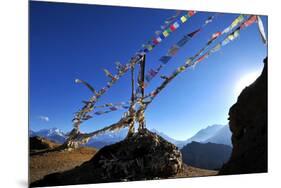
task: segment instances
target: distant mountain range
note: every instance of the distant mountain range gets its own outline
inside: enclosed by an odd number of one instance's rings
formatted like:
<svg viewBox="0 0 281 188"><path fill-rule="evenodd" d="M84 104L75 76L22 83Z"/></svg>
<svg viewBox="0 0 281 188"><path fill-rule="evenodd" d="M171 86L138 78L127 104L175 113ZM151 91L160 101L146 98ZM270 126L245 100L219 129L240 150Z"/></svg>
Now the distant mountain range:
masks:
<svg viewBox="0 0 281 188"><path fill-rule="evenodd" d="M193 141L204 143L210 142L214 143L223 144L231 146L231 133L228 125L222 126L224 125L212 125L200 130L193 136L183 141L177 140L170 137L164 133L160 132L155 129L151 129L150 131L156 133L162 137L166 140L174 144L178 147L181 148L187 144L191 143ZM91 139L86 145L91 147L100 148L104 147L104 146L112 144L122 140L126 137L128 129L121 129L120 131L114 132L108 132L104 134L98 136ZM64 132L56 128L50 129L45 129L38 131L34 131L30 130L30 137L35 136L39 136L53 141L57 143L62 143L66 140L67 136Z"/></svg>
<svg viewBox="0 0 281 188"><path fill-rule="evenodd" d="M64 142L66 139L67 138L66 133L65 133L59 129L55 128L50 128L52 129L43 129L38 131L34 131L30 130L29 133L29 137L39 136L55 142L60 144Z"/></svg>
<svg viewBox="0 0 281 188"><path fill-rule="evenodd" d="M223 144L207 143L201 143L193 141L182 148L181 150L183 161L185 164L200 168L215 170L220 169L224 163L226 163L229 159L232 151L232 147Z"/></svg>

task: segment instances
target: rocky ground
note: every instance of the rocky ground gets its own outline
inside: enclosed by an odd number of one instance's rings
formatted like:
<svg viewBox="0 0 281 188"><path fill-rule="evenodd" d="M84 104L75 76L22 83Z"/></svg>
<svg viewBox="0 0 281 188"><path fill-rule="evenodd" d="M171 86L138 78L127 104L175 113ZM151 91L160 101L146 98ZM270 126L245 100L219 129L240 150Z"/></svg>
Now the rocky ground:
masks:
<svg viewBox="0 0 281 188"><path fill-rule="evenodd" d="M183 164L180 151L172 144L155 134L146 130L142 133L138 133L131 137L120 142L103 148L97 154L94 149L84 148L73 151L55 151L37 155L32 155L31 158L31 186L43 186L60 185L81 184L105 182L110 182L154 179L175 178L201 176L207 176L216 175L217 171L213 171L189 167ZM45 174L51 174L42 178Z"/></svg>

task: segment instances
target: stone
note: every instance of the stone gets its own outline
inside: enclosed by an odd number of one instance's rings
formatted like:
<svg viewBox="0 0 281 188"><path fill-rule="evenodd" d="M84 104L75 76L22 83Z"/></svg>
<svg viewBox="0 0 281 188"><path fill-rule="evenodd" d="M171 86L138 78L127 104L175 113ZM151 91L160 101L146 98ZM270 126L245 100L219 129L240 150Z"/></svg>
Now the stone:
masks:
<svg viewBox="0 0 281 188"><path fill-rule="evenodd" d="M146 180L159 179L172 177L174 176L183 170L182 155L176 146L168 142L156 134L145 129L141 132L138 132L122 141L112 145L106 146L100 150L92 159L73 169L62 173L58 173L47 175L43 179L33 183L31 186L45 186L62 185L85 184L92 183L115 182L125 181Z"/></svg>

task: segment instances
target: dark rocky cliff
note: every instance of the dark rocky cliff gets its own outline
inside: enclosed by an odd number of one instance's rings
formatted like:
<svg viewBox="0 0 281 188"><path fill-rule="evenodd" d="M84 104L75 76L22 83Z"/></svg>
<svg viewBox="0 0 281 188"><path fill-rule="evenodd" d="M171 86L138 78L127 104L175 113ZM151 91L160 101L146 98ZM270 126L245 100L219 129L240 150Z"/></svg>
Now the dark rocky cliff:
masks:
<svg viewBox="0 0 281 188"><path fill-rule="evenodd" d="M229 115L229 121L230 127L232 134L232 139L233 149L232 154L230 159L220 170L219 174L235 174L252 173L267 172L267 126L268 118L267 87L267 57L264 61L264 68L262 73L256 81L248 87L243 90L238 98L237 102L230 108Z"/></svg>

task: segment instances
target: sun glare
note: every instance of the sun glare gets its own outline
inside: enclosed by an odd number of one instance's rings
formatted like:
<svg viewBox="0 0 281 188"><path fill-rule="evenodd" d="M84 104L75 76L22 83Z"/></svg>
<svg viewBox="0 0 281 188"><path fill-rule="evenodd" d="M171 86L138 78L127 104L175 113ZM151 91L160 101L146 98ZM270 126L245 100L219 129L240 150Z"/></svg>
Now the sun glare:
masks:
<svg viewBox="0 0 281 188"><path fill-rule="evenodd" d="M252 72L245 75L241 77L239 81L237 83L235 87L235 95L238 97L240 93L241 93L243 89L253 83L258 77L261 73L258 71L254 71L256 72Z"/></svg>

